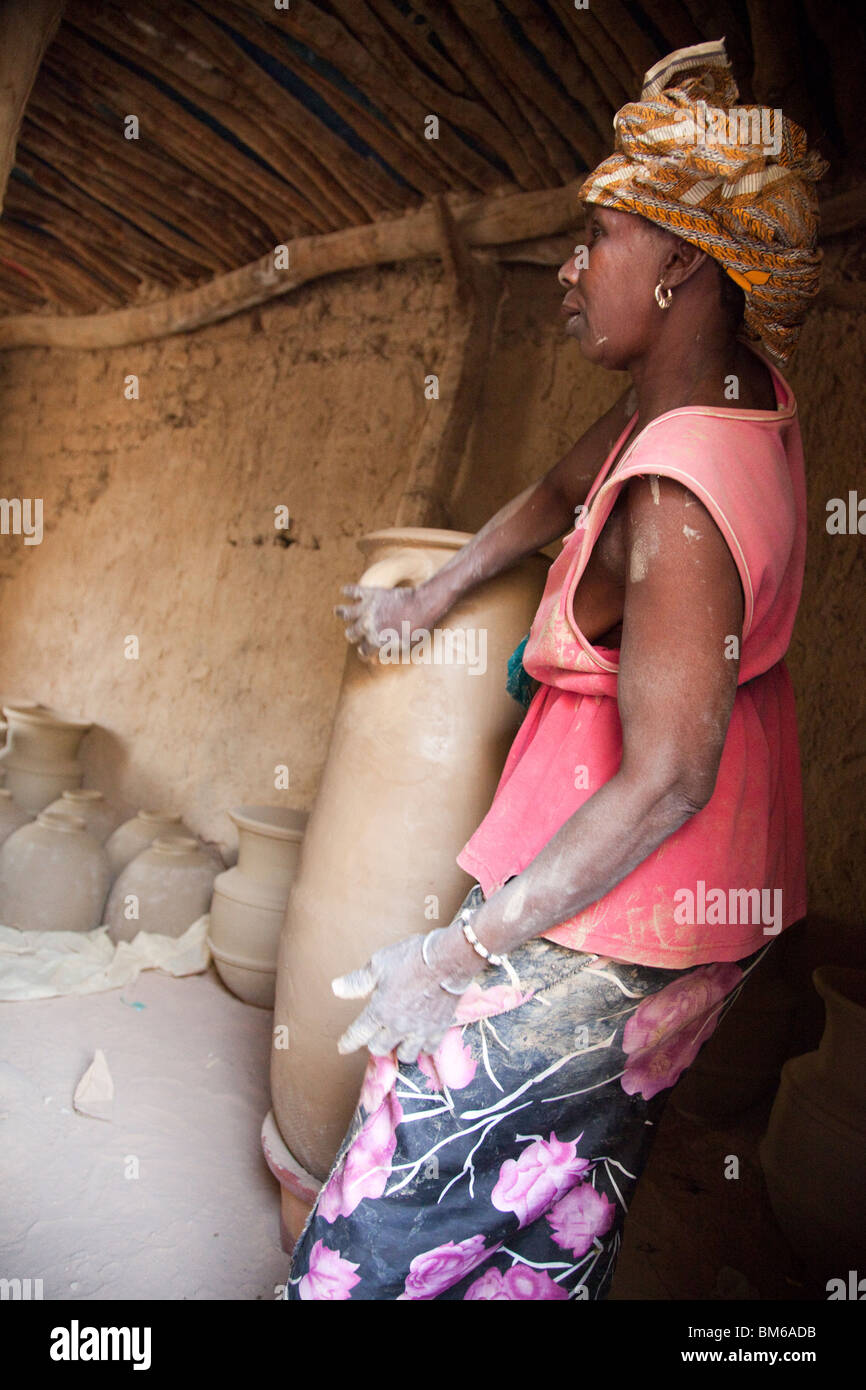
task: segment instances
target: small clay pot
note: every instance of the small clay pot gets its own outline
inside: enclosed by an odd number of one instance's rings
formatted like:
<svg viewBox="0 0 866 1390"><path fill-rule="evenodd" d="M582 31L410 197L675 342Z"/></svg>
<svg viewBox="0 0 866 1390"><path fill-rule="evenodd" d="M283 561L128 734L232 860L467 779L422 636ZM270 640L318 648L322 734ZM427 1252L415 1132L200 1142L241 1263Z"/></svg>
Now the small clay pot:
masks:
<svg viewBox="0 0 866 1390"><path fill-rule="evenodd" d="M102 913L110 881L110 873L105 849L87 830L82 818L47 811L39 813L35 821L16 829L0 847L0 923L26 930L59 931L87 931L102 925Z"/></svg>
<svg viewBox="0 0 866 1390"><path fill-rule="evenodd" d="M90 722L66 717L44 706L34 706L21 702L4 706L3 713L8 723L7 742L0 755L7 773L6 784L21 807L35 814L45 808L66 790L80 786L84 771L77 759L78 748L84 735L92 726Z"/></svg>
<svg viewBox="0 0 866 1390"><path fill-rule="evenodd" d="M131 941L140 930L176 938L208 911L218 867L213 856L193 837L166 836L157 838L121 870L110 892L105 915L111 937L115 942Z"/></svg>
<svg viewBox="0 0 866 1390"><path fill-rule="evenodd" d="M180 813L140 810L135 816L121 825L110 835L105 845L113 878L117 877L123 869L139 854L150 846L156 838L174 835L184 837L191 836L192 832L183 824Z"/></svg>
<svg viewBox="0 0 866 1390"><path fill-rule="evenodd" d="M216 877L210 912L209 943L219 975L228 988L241 999L262 1008L273 1009L279 938L291 885L295 873L308 816L303 812L271 806L244 806L228 812L238 829L238 864Z"/></svg>
<svg viewBox="0 0 866 1390"><path fill-rule="evenodd" d="M105 843L121 821L121 813L105 799L102 792L98 790L77 788L63 791L62 796L45 808L49 811L75 815L84 820L88 830L101 844Z"/></svg>

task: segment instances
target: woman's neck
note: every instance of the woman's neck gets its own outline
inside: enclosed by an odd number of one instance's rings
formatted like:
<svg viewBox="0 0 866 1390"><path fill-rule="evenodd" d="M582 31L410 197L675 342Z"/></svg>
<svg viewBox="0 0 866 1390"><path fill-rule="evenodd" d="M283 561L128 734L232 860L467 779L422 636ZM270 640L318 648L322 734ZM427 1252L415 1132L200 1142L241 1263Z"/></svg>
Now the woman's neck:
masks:
<svg viewBox="0 0 866 1390"><path fill-rule="evenodd" d="M648 351L628 366L637 397L638 421L641 428L657 417L684 406L703 406L726 410L776 410L776 391L769 369L759 356L741 342L728 323L703 319L702 328L695 331L694 318L690 316L671 323Z"/></svg>
<svg viewBox="0 0 866 1390"><path fill-rule="evenodd" d="M736 386L738 395L731 396L731 377L741 375L743 363L740 346L734 335L727 332L709 336L692 330L688 335L678 334L664 335L645 356L632 363L629 370L636 391L639 420L643 424L673 409L691 405L736 405L739 398L739 379Z"/></svg>

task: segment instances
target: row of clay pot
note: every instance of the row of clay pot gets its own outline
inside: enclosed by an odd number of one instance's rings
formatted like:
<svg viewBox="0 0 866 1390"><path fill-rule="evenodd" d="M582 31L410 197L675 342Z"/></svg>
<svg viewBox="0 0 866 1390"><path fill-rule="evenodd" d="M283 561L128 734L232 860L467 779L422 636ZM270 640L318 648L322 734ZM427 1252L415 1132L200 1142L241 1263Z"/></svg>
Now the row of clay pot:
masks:
<svg viewBox="0 0 866 1390"><path fill-rule="evenodd" d="M208 910L214 878L224 868L223 861L199 843L176 814L143 811L112 831L117 814L98 792L70 791L32 821L5 789L0 796L0 923L25 929L86 931L107 923L113 940L131 940L139 929L177 937ZM74 814L79 805L85 814Z"/></svg>
<svg viewBox="0 0 866 1390"><path fill-rule="evenodd" d="M177 814L143 811L118 827L119 815L96 790L82 789L83 769L77 758L79 744L91 725L26 700L3 705L8 737L0 759L8 790L0 792L0 923L44 930L87 930L106 922L114 941L131 940L139 929L177 936L210 907L210 946L220 978L240 998L261 1007L273 1008L279 936L307 818L304 813L272 807L241 807L229 813L239 831L238 865L224 872L222 860L200 845Z"/></svg>
<svg viewBox="0 0 866 1390"><path fill-rule="evenodd" d="M143 811L115 829L117 813L97 790L71 789L34 819L17 805L8 789L0 789L0 923L28 929L85 931L106 923L114 942L130 940L141 930L175 937L210 909L210 946L218 973L228 988L240 998L259 1007L273 1008L278 942L307 817L304 813L273 807L241 807L229 813L239 831L238 863L229 870L188 831L178 814Z"/></svg>

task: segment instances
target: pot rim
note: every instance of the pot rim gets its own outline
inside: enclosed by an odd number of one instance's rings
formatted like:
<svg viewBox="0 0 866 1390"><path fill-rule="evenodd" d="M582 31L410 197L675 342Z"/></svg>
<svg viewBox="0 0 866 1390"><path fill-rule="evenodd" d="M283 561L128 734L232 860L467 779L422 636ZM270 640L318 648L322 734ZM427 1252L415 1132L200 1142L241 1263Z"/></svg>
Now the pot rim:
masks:
<svg viewBox="0 0 866 1390"><path fill-rule="evenodd" d="M46 706L20 706L13 703L2 707L2 713L8 719L13 714L18 721L38 726L43 726L57 730L79 730L84 733L93 727L92 721L86 721L67 716Z"/></svg>
<svg viewBox="0 0 866 1390"><path fill-rule="evenodd" d="M199 841L192 836L177 836L168 835L155 837L149 846L149 850L155 850L161 854L189 854L202 848Z"/></svg>
<svg viewBox="0 0 866 1390"><path fill-rule="evenodd" d="M374 544L384 541L394 546L409 547L430 547L440 549L460 549L471 540L475 533L439 528L413 527L394 527L380 529L366 534L359 538L357 544L362 551L372 548Z"/></svg>
<svg viewBox="0 0 866 1390"><path fill-rule="evenodd" d="M228 816L239 829L249 830L270 838L300 843L305 833L310 813L292 808L285 808L274 805L246 805L229 809ZM288 818L289 823L279 823L282 817ZM273 820L268 818L274 816Z"/></svg>
<svg viewBox="0 0 866 1390"><path fill-rule="evenodd" d="M67 833L76 833L87 832L87 826L85 820L81 817L57 811L51 811L46 809L37 813L34 821L42 827Z"/></svg>

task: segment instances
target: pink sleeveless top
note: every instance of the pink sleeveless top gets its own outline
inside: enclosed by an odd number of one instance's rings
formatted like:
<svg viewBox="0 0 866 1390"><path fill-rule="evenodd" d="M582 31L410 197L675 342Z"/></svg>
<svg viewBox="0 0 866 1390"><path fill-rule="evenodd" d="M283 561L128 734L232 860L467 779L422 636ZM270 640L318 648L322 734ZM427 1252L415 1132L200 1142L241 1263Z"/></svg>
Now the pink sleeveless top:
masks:
<svg viewBox="0 0 866 1390"><path fill-rule="evenodd" d="M673 410L651 421L630 444L616 468L610 466L635 423L634 416L597 475L579 526L563 540L563 550L551 567L523 658L526 671L541 683L512 746L489 813L458 856L458 863L479 881L486 897L527 866L569 817L618 770L623 745L617 702L618 651L592 646L573 622L573 596L593 547L625 481L636 475L663 475L680 481L707 507L725 538L741 578L745 601L739 682L714 791L708 803L601 899L543 935L565 946L647 966L677 968L743 958L806 913L804 832L795 704L785 660L802 586L806 529L803 455L794 394L777 369L766 362L774 377L776 412L689 407Z"/></svg>

